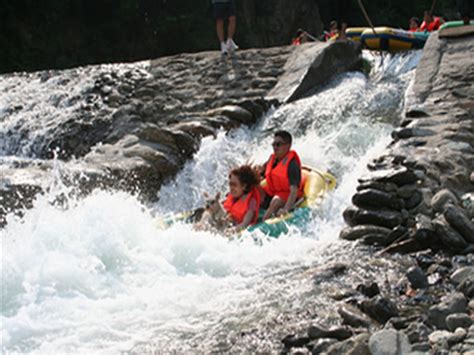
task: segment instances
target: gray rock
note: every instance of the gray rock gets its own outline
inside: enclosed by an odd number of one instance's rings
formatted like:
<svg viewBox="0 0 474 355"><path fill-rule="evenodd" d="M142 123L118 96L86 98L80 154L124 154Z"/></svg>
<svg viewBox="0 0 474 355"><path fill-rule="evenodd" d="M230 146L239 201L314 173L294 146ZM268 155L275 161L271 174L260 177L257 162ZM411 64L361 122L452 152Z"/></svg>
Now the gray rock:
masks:
<svg viewBox="0 0 474 355"><path fill-rule="evenodd" d="M441 241L445 247L453 251L457 252L461 251L467 247L468 245L462 236L453 229L444 223L444 221L438 219L433 222L436 232L439 236Z"/></svg>
<svg viewBox="0 0 474 355"><path fill-rule="evenodd" d="M455 205L459 203L458 199L454 193L447 189L443 189L436 193L433 197L431 201L431 205L433 209L437 212L441 212L445 209L447 204L455 204Z"/></svg>
<svg viewBox="0 0 474 355"><path fill-rule="evenodd" d="M332 345L326 350L326 354L333 354L356 355L371 355L371 353L368 344L369 339L370 335L367 333L363 333L358 335L341 342L336 343Z"/></svg>
<svg viewBox="0 0 474 355"><path fill-rule="evenodd" d="M349 225L359 225L368 224L380 226L385 227L390 229L402 224L403 220L401 213L397 211L385 209L354 209L350 211L350 216L346 216L346 212L344 215L345 219L350 221Z"/></svg>
<svg viewBox="0 0 474 355"><path fill-rule="evenodd" d="M311 349L312 354L316 355L318 354L322 354L327 348L333 344L334 344L338 341L336 339L332 339L326 338L324 339L318 339L309 343L307 347Z"/></svg>
<svg viewBox="0 0 474 355"><path fill-rule="evenodd" d="M445 342L447 343L448 339L449 338L453 335L452 333L446 330L438 330L436 331L435 331L429 335L429 342L432 344L439 344Z"/></svg>
<svg viewBox="0 0 474 355"><path fill-rule="evenodd" d="M307 337L299 337L293 334L291 334L282 339L282 342L286 348L291 348L295 347L296 348L303 346L309 343L310 339Z"/></svg>
<svg viewBox="0 0 474 355"><path fill-rule="evenodd" d="M405 331L407 335L410 342L410 343L414 343L423 342L428 340L428 336L431 332L431 331L424 323L418 322L414 322L416 323L411 323Z"/></svg>
<svg viewBox="0 0 474 355"><path fill-rule="evenodd" d="M361 226L349 227L343 229L340 234L340 238L346 240L356 240L370 234L376 234L387 235L390 233L390 229L383 227L371 225L359 225Z"/></svg>
<svg viewBox="0 0 474 355"><path fill-rule="evenodd" d="M474 243L474 223L470 221L462 211L458 208L454 206L448 205L444 212L444 216L449 224L469 243Z"/></svg>
<svg viewBox="0 0 474 355"><path fill-rule="evenodd" d="M314 270L313 279L314 282L320 282L327 281L334 277L339 276L345 273L348 268L348 265L343 263L333 263L319 267Z"/></svg>
<svg viewBox="0 0 474 355"><path fill-rule="evenodd" d="M457 289L458 291L463 293L465 296L469 298L469 299L474 298L474 275L469 275L468 277L464 279L458 287Z"/></svg>
<svg viewBox="0 0 474 355"><path fill-rule="evenodd" d="M439 329L447 329L446 318L448 316L451 314L460 313L465 313L467 310L467 302L465 297L462 293L456 292L445 297L442 302L429 308L428 313L427 323Z"/></svg>
<svg viewBox="0 0 474 355"><path fill-rule="evenodd" d="M385 329L374 333L370 338L369 345L370 351L372 355L389 355L408 354L411 349L407 336L403 332L392 329Z"/></svg>
<svg viewBox="0 0 474 355"><path fill-rule="evenodd" d="M429 353L429 352L431 348L429 343L427 342L421 342L419 343L413 343L411 348L413 353L414 352ZM412 353L411 355L413 355Z"/></svg>
<svg viewBox="0 0 474 355"><path fill-rule="evenodd" d="M391 194L381 191L372 189L368 189L357 192L352 199L353 204L359 207L364 208L372 208L370 207L380 208L380 207L389 209L398 210L402 209L404 206L401 200L395 196Z"/></svg>
<svg viewBox="0 0 474 355"><path fill-rule="evenodd" d="M429 284L428 283L427 277L423 270L419 267L413 266L407 271L406 275L411 285L414 289L420 289L427 288Z"/></svg>
<svg viewBox="0 0 474 355"><path fill-rule="evenodd" d="M378 295L369 300L365 300L361 303L360 307L363 312L381 324L385 324L390 318L398 316L398 310L396 306L393 302Z"/></svg>
<svg viewBox="0 0 474 355"><path fill-rule="evenodd" d="M235 120L241 123L249 124L255 122L255 119L251 112L239 106L233 105L228 105L217 109L211 112L214 115L222 115L228 117L233 120Z"/></svg>
<svg viewBox="0 0 474 355"><path fill-rule="evenodd" d="M466 328L466 329L470 327L472 323L472 320L468 314L464 313L453 313L455 314L451 314L446 317L446 323L448 330L452 331L452 332L456 330L458 328Z"/></svg>
<svg viewBox="0 0 474 355"><path fill-rule="evenodd" d="M474 275L474 266L467 266L459 269L458 269L450 275L450 280L454 285L458 285L460 284L466 279L470 276Z"/></svg>
<svg viewBox="0 0 474 355"><path fill-rule="evenodd" d="M350 305L344 305L339 307L337 311L343 320L343 324L345 324L355 328L362 327L368 328L373 325L372 320L364 314L357 308Z"/></svg>
<svg viewBox="0 0 474 355"><path fill-rule="evenodd" d="M325 83L332 76L350 70L354 70L362 65L361 46L351 41L337 41L332 43L326 42L317 42L296 47L284 67L284 72L277 84L270 92L267 97L272 99L276 99L280 102L292 102L304 97L310 90L314 90L315 87Z"/></svg>
<svg viewBox="0 0 474 355"><path fill-rule="evenodd" d="M311 340L322 338L333 338L341 341L351 337L353 333L351 329L347 327L336 327L329 329L327 329L318 324L312 324L308 329L308 335Z"/></svg>

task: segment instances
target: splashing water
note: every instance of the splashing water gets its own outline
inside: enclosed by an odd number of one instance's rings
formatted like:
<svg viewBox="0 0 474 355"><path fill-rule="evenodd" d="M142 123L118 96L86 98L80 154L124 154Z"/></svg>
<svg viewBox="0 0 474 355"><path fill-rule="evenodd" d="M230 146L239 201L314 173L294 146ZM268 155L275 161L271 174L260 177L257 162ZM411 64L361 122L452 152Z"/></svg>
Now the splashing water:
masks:
<svg viewBox="0 0 474 355"><path fill-rule="evenodd" d="M1 231L2 255L1 269L2 285L2 353L63 353L172 352L250 351L277 352L281 335L290 328L291 321L298 322L297 314L311 310L321 315L335 311L333 301L309 280L310 271L319 265L334 261L350 261L360 278L377 277L379 272L367 270L344 242L336 240L343 223L341 215L355 189L357 179L365 170L366 163L386 146L392 126L400 118L405 92L420 54L415 54L385 58L383 66L374 65L374 72L369 79L361 73L345 73L309 98L272 110L255 126L218 134L216 138L206 138L195 157L170 184L161 187L159 204L150 209L126 193L97 191L82 199L70 199L66 205L51 204L53 194L40 196L20 220L10 215L7 227ZM272 240L261 238L258 244L251 237L230 241L218 235L195 231L188 225L177 224L166 230L158 230L154 215L193 208L202 204L202 192L226 191L227 172L231 167L250 161L262 163L269 157L272 130L282 127L294 133L294 146L305 164L332 171L338 177L338 187L325 201L312 222L303 230L292 229L288 235ZM65 192L56 179L57 186L51 190Z"/></svg>

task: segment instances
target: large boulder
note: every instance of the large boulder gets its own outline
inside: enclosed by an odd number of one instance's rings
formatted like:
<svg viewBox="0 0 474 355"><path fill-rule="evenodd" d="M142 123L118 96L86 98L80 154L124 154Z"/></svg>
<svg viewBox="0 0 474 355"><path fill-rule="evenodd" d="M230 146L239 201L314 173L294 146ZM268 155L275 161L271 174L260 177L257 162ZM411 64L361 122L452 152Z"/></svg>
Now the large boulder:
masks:
<svg viewBox="0 0 474 355"><path fill-rule="evenodd" d="M275 87L271 90L267 96L270 99L276 99L281 102L290 102L295 101L304 97L312 90L325 83L332 77L337 74L347 71L356 69L360 67L362 62L361 55L361 47L356 42L350 41L338 41L336 42L315 42L309 43L296 47L284 67L284 73Z"/></svg>

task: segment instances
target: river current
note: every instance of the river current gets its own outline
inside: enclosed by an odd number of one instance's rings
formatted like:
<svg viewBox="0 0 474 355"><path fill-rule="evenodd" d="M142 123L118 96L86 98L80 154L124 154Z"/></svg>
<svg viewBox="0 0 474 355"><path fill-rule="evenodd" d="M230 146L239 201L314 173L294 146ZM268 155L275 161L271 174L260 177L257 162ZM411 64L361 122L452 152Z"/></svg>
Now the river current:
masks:
<svg viewBox="0 0 474 355"><path fill-rule="evenodd" d="M349 205L359 177L366 174L366 164L389 144L391 131L402 115L406 93L410 87L421 52L380 57L363 54L372 65L370 76L356 71L342 74L307 98L271 110L254 126L237 129L204 139L199 150L172 182L160 188L160 202L151 206L144 205L128 193L97 190L85 197L68 201L67 208L51 203L59 192L67 188L61 182L63 162L54 160L50 193L37 198L32 209L26 211L22 218L10 216L6 227L0 231L2 303L1 314L2 352L46 354L69 353L188 353L278 351L280 339L305 319L316 314L332 321L334 308L327 294L345 285L369 278L387 278L391 275L378 275L377 267L367 268L349 244L338 240L339 231L344 225L341 212ZM270 155L272 134L277 129L289 130L294 135L294 147L305 164L331 171L338 179L337 189L328 195L310 223L302 229L291 229L289 234L276 239L269 239L257 234L233 240L212 233L194 231L189 225L177 224L166 230L159 230L157 220L162 215L198 207L203 203L203 192L225 192L229 168L248 162L263 163ZM310 277L315 269L333 262L345 262L353 265L353 276L340 279L340 284L318 284ZM0 145L3 162L28 158L29 145L13 153L6 138ZM39 92L36 105L22 119L34 121L47 92ZM17 78L0 79L0 85ZM10 123L4 118L0 123L0 128Z"/></svg>

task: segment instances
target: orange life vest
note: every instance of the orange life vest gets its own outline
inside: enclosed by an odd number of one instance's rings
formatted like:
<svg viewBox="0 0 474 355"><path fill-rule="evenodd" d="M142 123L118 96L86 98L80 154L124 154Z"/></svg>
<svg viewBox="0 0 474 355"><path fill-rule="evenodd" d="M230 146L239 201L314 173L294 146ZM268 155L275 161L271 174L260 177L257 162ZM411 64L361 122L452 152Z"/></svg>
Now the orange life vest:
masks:
<svg viewBox="0 0 474 355"><path fill-rule="evenodd" d="M292 40L292 45L301 45L301 40L299 37Z"/></svg>
<svg viewBox="0 0 474 355"><path fill-rule="evenodd" d="M260 203L260 194L257 188L253 188L250 192L237 199L236 199L229 193L226 200L223 205L226 211L230 214L233 219L235 223L239 224L243 222L245 216L249 210L250 206L250 201L255 198L256 202L255 209L255 214L250 224L256 224L258 217L258 210Z"/></svg>
<svg viewBox="0 0 474 355"><path fill-rule="evenodd" d="M432 22L431 22L427 24L424 20L420 27L421 32L422 31L425 31L432 32L439 29L441 25L441 18L439 17L434 17Z"/></svg>
<svg viewBox="0 0 474 355"><path fill-rule="evenodd" d="M299 157L295 151L289 151L288 154L279 161L273 169L276 157L272 154L269 161L266 166L265 177L267 185L262 188L270 196L278 196L285 201L287 201L290 193L290 186L288 174L288 165L294 158L301 169L301 162ZM303 196L305 180L302 173L302 175L297 197L299 198Z"/></svg>

